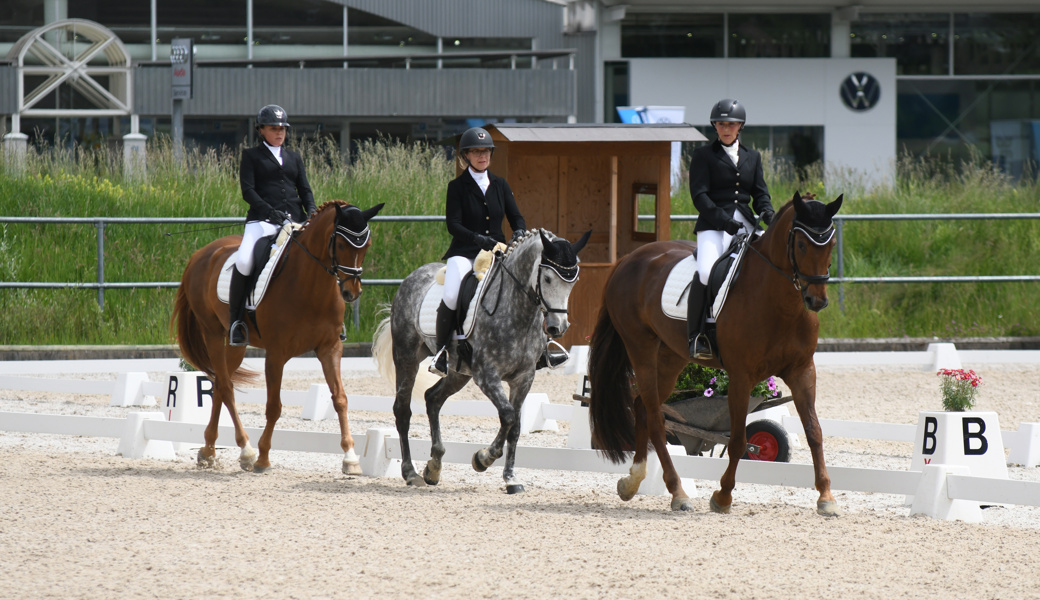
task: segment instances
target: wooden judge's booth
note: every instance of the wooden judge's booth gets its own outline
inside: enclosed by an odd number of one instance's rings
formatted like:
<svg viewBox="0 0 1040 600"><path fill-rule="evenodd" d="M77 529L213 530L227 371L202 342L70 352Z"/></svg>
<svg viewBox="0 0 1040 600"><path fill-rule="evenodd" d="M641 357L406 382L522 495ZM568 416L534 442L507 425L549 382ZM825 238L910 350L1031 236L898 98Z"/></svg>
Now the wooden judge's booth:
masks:
<svg viewBox="0 0 1040 600"><path fill-rule="evenodd" d="M569 299L570 328L560 342L566 347L585 344L593 332L600 308L603 290L610 268L617 259L648 242L670 239L671 153L672 142L707 140L694 126L686 124L495 124L486 126L496 146L490 170L508 181L529 228L544 228L573 242L591 228L593 234L579 256L581 261L580 277ZM640 214L654 217L638 219Z"/></svg>

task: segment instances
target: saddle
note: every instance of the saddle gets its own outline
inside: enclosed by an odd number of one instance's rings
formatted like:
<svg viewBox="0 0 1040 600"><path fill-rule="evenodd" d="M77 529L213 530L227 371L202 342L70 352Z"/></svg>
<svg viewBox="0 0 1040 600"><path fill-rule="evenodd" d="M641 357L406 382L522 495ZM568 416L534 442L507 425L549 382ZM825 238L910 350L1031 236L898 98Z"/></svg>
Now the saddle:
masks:
<svg viewBox="0 0 1040 600"><path fill-rule="evenodd" d="M281 263L289 243L289 239L299 229L298 225L286 225L276 234L260 238L254 247L254 268L246 283L246 310L254 311L262 299L271 281L275 276L277 267ZM220 272L217 284L217 295L219 300L224 303L228 303L231 274L235 267L234 254L233 252L225 262Z"/></svg>
<svg viewBox="0 0 1040 600"><path fill-rule="evenodd" d="M712 266L708 282L708 301L705 306L709 317L715 318L720 314L731 286L738 276L742 265L747 246L743 241L747 235L741 234L733 238L729 247ZM687 317L688 296L693 277L697 276L695 255L691 255L675 264L667 277L661 296L661 310L667 316L674 319L685 321Z"/></svg>
<svg viewBox="0 0 1040 600"><path fill-rule="evenodd" d="M481 252L481 257L486 255L487 269L481 272L479 263L483 262L479 256L475 264L475 271L471 271L463 280L460 286L457 314L456 339L465 339L472 333L476 319L476 307L482 298L487 282L493 279L493 273L498 264L492 253ZM439 277L429 288L423 298L418 317L418 330L429 340L428 345L432 346L436 331L436 311L443 297L443 277Z"/></svg>

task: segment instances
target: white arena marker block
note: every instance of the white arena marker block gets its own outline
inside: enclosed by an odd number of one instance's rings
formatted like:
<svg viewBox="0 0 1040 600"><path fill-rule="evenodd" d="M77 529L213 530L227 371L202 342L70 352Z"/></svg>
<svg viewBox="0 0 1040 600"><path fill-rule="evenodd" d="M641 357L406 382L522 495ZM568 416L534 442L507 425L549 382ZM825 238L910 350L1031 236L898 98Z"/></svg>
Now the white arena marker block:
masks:
<svg viewBox="0 0 1040 600"><path fill-rule="evenodd" d="M563 365L565 374L579 374L583 375L587 373L587 368L589 349L589 345L574 345L569 349L570 359Z"/></svg>
<svg viewBox="0 0 1040 600"><path fill-rule="evenodd" d="M134 412L127 415L125 428L116 453L126 458L138 459L143 458L151 458L163 460L173 460L177 459L172 442L159 440L150 440L145 437L143 424L147 420L165 420L165 415L161 412Z"/></svg>
<svg viewBox="0 0 1040 600"><path fill-rule="evenodd" d="M968 467L970 476L1008 479L1007 461L997 414L991 411L921 411L913 440L914 444L910 471L921 471L927 466L937 464ZM913 501L909 495L906 499L907 505Z"/></svg>
<svg viewBox="0 0 1040 600"><path fill-rule="evenodd" d="M1040 423L1020 423L1017 433L1009 448L1008 462L1030 468L1040 466Z"/></svg>
<svg viewBox="0 0 1040 600"><path fill-rule="evenodd" d="M970 470L967 466L957 465L934 464L925 466L913 502L910 515L921 514L929 517L946 520L957 520L974 523L982 522L981 508L978 503L965 500L951 499L948 494L947 474L970 475Z"/></svg>
<svg viewBox="0 0 1040 600"><path fill-rule="evenodd" d="M390 459L386 441L396 438L396 430L392 428L369 428L366 433L365 443L361 449L360 462L363 475L373 477L401 477L401 459ZM355 450L359 449L356 443Z"/></svg>
<svg viewBox="0 0 1040 600"><path fill-rule="evenodd" d="M951 369L955 370L963 368L954 343L929 343L926 352L933 357L932 371L938 371L942 369Z"/></svg>
<svg viewBox="0 0 1040 600"><path fill-rule="evenodd" d="M332 406L331 395L328 391L328 388L319 384L311 384L308 390L304 403L301 417L305 420L323 420L328 418L328 413L330 409L334 410ZM324 388L325 394L321 393Z"/></svg>
<svg viewBox="0 0 1040 600"><path fill-rule="evenodd" d="M156 398L144 394L142 390L142 384L149 381L146 372L124 372L118 374L111 397L110 406L156 406Z"/></svg>
<svg viewBox="0 0 1040 600"><path fill-rule="evenodd" d="M567 448L576 449L591 449L591 431L589 421L589 408L583 405L578 401L574 401L567 442Z"/></svg>
<svg viewBox="0 0 1040 600"><path fill-rule="evenodd" d="M531 393L527 395L521 408L520 415L521 434L525 434L534 431L558 431L558 426L555 419L545 419L541 406L549 404L549 399L547 394L543 393Z"/></svg>
<svg viewBox="0 0 1040 600"><path fill-rule="evenodd" d="M197 371L190 372L172 372L168 374L167 382L166 399L162 406L167 420L200 424L208 424L211 414L213 398L213 385L205 373ZM222 406L219 426L233 426L233 422L226 407ZM178 452L187 451L191 444L176 441L173 448ZM198 446L204 442L200 438ZM234 439L230 442L234 446Z"/></svg>
<svg viewBox="0 0 1040 600"><path fill-rule="evenodd" d="M651 448L647 460L647 470L645 479L641 483L636 495L670 495L663 479L663 468L655 450ZM686 451L682 445L666 445L669 455L686 456ZM693 479L682 479L683 490L689 494L697 488Z"/></svg>

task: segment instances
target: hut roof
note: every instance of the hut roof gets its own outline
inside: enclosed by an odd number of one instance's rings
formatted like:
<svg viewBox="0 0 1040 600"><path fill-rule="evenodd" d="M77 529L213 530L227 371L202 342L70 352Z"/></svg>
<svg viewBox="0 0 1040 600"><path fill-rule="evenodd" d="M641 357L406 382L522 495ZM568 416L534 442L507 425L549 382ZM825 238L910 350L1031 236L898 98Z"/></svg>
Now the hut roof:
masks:
<svg viewBox="0 0 1040 600"><path fill-rule="evenodd" d="M553 123L497 123L487 125L487 129L495 129L511 142L619 142L676 141L704 142L708 139L693 126L687 123L629 124L575 124Z"/></svg>

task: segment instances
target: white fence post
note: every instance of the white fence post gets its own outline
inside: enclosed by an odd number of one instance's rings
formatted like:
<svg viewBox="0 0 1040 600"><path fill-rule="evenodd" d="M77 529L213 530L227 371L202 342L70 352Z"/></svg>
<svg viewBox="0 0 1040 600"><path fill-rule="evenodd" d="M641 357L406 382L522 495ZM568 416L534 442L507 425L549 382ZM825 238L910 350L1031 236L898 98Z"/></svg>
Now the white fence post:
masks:
<svg viewBox="0 0 1040 600"><path fill-rule="evenodd" d="M930 343L927 347L926 352L933 358L932 371L938 371L942 369L951 369L955 370L963 368L954 343Z"/></svg>
<svg viewBox="0 0 1040 600"><path fill-rule="evenodd" d="M164 460L176 460L176 454L172 441L150 440L145 437L143 424L147 420L165 420L165 415L161 412L134 412L127 415L124 431L117 449L117 454L127 458L152 458Z"/></svg>
<svg viewBox="0 0 1040 600"><path fill-rule="evenodd" d="M950 499L947 482L947 474L970 475L970 467L963 465L941 464L925 465L922 471L921 478L913 500L910 515L921 514L934 518L949 520L958 520L975 523L982 521L982 515L979 503L966 500Z"/></svg>
<svg viewBox="0 0 1040 600"><path fill-rule="evenodd" d="M156 406L155 397L143 393L143 384L149 381L146 373L140 372L122 372L117 375L111 398L110 406Z"/></svg>
<svg viewBox="0 0 1040 600"><path fill-rule="evenodd" d="M529 393L521 406L520 417L521 434L526 434L535 431L558 431L558 426L555 419L547 419L544 414L542 407L550 403L547 393Z"/></svg>
<svg viewBox="0 0 1040 600"><path fill-rule="evenodd" d="M360 462L363 474L372 477L401 477L401 459L390 459L387 444L388 440L396 436L396 430L389 428L369 428L366 434L364 447L360 457Z"/></svg>
<svg viewBox="0 0 1040 600"><path fill-rule="evenodd" d="M1027 467L1035 467L1040 466L1040 423L1020 423L1019 428L1009 444L1009 450L1008 463L1017 464Z"/></svg>
<svg viewBox="0 0 1040 600"><path fill-rule="evenodd" d="M311 384L303 404L302 417L305 420L323 420L327 418L327 413L333 409L330 394L321 394L323 389L328 393L328 387L318 384Z"/></svg>

